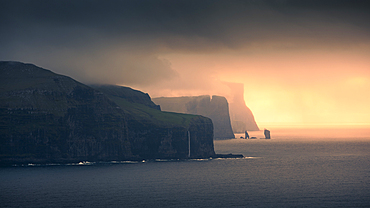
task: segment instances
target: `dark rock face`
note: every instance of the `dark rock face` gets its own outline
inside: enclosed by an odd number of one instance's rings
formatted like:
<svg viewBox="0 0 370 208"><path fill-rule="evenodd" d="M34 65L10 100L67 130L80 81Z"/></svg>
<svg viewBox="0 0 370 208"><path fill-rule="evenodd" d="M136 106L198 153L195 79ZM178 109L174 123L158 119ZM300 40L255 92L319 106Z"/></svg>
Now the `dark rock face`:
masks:
<svg viewBox="0 0 370 208"><path fill-rule="evenodd" d="M132 146L132 152L137 155L139 155L144 158L188 158L188 130L190 134L190 158L205 158L215 156L213 141L213 125L208 118L200 117L195 117L190 121L189 126L183 127L178 126L170 127L147 127L145 132L141 131L132 131L130 136L134 139L131 140Z"/></svg>
<svg viewBox="0 0 370 208"><path fill-rule="evenodd" d="M213 140L213 124L211 119L201 116L189 115L176 113L164 112L156 110L156 106L150 99L140 103L138 102L133 103L126 100L126 94L137 96L147 96L144 93L128 88L117 86L94 86L95 89L103 92L110 99L116 103L130 115L129 119L129 135L133 154L146 158L188 158L188 130L190 133L191 158L202 158L215 156Z"/></svg>
<svg viewBox="0 0 370 208"><path fill-rule="evenodd" d="M0 62L1 86L0 94L1 126L0 140L1 144L1 162L24 161L49 162L64 162L76 160L98 160L118 158L129 158L134 157L129 147L130 142L127 136L127 124L124 112L116 105L99 92L93 89L64 76L58 75L30 64Z"/></svg>
<svg viewBox="0 0 370 208"><path fill-rule="evenodd" d="M208 117L212 120L214 127L214 135L215 139L226 139L235 138L232 130L229 115L229 109L227 100L223 97L214 95L211 100L210 96L204 96L182 97L169 97L153 98L153 100L156 104L160 105L162 110L166 111L182 113L186 113Z"/></svg>
<svg viewBox="0 0 370 208"><path fill-rule="evenodd" d="M271 139L270 132L269 130L265 129L264 130L265 139Z"/></svg>
<svg viewBox="0 0 370 208"><path fill-rule="evenodd" d="M133 110L128 106L120 105L99 91L78 82L72 79L35 66L31 64L25 64L17 62L0 62L0 164L18 163L75 162L86 160L91 161L125 160L170 157L187 157L187 145L183 144L187 137L184 132L189 130L200 136L192 138L203 148L194 149L194 156L198 155L208 157L214 155L212 136L211 122L208 118L177 114L169 115L164 112L159 111L155 104L148 104L149 95L131 89L132 95L122 94L120 96L128 98L124 101L134 106L145 106ZM141 117L140 111L144 113L148 117ZM173 122L169 123L166 119L183 122ZM126 87L123 91L131 91ZM202 122L195 122L198 118Z"/></svg>

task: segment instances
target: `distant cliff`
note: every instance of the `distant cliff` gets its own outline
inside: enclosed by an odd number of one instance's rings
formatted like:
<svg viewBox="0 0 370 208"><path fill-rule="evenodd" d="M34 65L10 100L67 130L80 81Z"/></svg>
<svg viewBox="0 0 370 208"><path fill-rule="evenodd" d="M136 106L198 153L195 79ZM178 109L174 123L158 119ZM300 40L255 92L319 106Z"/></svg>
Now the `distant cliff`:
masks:
<svg viewBox="0 0 370 208"><path fill-rule="evenodd" d="M244 85L241 83L226 83L232 93L232 96L230 104L230 118L232 126L234 133L240 133L245 131L245 130L249 131L250 130L259 130L251 110L246 106L244 99Z"/></svg>
<svg viewBox="0 0 370 208"><path fill-rule="evenodd" d="M160 106L163 111L168 111L172 112L185 113L205 116L211 118L214 126L214 135L215 139L226 139L235 138L231 126L229 115L229 107L226 98L219 96L212 96L212 98L207 95L204 96L178 97L167 97L153 98L153 101Z"/></svg>
<svg viewBox="0 0 370 208"><path fill-rule="evenodd" d="M78 82L66 76L59 75L31 64L25 64L18 62L0 62L0 164L22 163L73 162L86 160L92 161L128 160L159 158L188 158L188 131L191 136L191 158L209 157L214 155L213 142L213 125L210 119L200 116L161 112L155 104L150 101L150 97L146 94L132 89L114 86L94 89Z"/></svg>

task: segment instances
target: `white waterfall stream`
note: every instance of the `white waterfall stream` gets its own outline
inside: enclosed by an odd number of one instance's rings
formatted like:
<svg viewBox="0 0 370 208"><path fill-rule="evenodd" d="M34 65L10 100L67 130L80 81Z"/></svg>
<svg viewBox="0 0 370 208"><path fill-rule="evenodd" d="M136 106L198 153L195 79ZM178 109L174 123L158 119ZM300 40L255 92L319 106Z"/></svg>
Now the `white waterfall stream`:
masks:
<svg viewBox="0 0 370 208"><path fill-rule="evenodd" d="M189 158L191 154L190 143L190 131L186 132L188 133L188 156Z"/></svg>

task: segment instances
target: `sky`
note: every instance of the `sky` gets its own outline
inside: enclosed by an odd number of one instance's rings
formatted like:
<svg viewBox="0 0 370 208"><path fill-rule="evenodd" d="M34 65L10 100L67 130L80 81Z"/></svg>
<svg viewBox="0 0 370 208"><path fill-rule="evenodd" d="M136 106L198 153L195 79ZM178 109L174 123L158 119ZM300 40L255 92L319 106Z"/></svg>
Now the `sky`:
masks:
<svg viewBox="0 0 370 208"><path fill-rule="evenodd" d="M71 77L86 84L114 84L128 86L148 93L152 97L164 96L219 95L228 97L231 93L225 82L244 83L244 97L246 104L252 111L259 126L278 125L327 125L336 124L357 125L370 124L370 20L370 2L363 0L302 0L298 1L278 0L220 1L216 0L192 1L129 0L125 1L67 0L44 1L40 0L0 0L0 59L30 63Z"/></svg>

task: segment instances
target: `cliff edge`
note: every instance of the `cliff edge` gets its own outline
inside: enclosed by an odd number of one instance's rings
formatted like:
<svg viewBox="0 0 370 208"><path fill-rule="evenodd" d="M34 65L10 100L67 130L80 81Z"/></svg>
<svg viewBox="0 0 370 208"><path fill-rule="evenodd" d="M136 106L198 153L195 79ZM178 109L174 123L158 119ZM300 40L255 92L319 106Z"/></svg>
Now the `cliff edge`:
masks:
<svg viewBox="0 0 370 208"><path fill-rule="evenodd" d="M225 97L212 95L212 99L208 94L203 96L176 97L165 97L153 98L153 101L160 106L163 111L183 113L198 115L208 117L212 120L214 127L214 135L215 139L228 139L235 138L232 130L231 125L229 114L229 108L228 103Z"/></svg>
<svg viewBox="0 0 370 208"><path fill-rule="evenodd" d="M241 83L224 83L231 89L230 91L232 92L232 96L230 104L230 117L233 130L234 133L243 133L247 130L248 131L256 131L260 130L255 120L252 112L246 105L244 99L244 85Z"/></svg>
<svg viewBox="0 0 370 208"><path fill-rule="evenodd" d="M213 147L213 127L211 119L199 116L161 112L154 103L149 103L150 98L147 94L127 88L116 90L108 96L103 92L78 82L69 77L57 74L34 65L17 62L7 62L1 61L0 67L0 163L4 165L18 163L43 163L56 162L60 163L86 161L134 160L158 158L188 158L188 136L190 132L191 148L191 158L210 157L215 155Z"/></svg>

